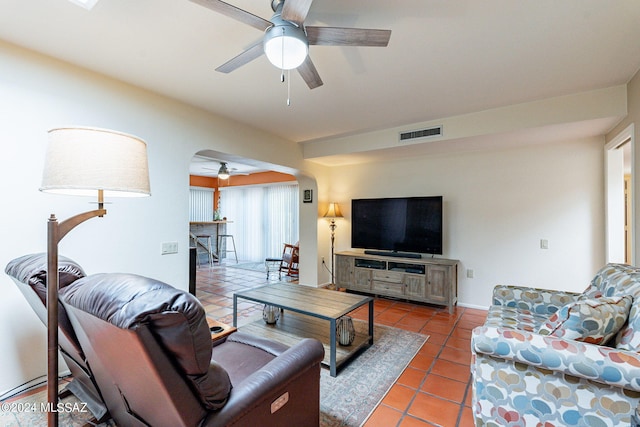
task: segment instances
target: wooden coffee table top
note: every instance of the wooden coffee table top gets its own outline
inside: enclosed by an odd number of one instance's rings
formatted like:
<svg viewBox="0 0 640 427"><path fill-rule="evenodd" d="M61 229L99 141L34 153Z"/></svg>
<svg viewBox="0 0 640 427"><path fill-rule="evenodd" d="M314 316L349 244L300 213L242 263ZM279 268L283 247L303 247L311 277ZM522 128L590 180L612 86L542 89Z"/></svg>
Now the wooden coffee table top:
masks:
<svg viewBox="0 0 640 427"><path fill-rule="evenodd" d="M301 285L281 283L262 286L249 291L237 293L233 296L253 301L272 305L304 314L329 320L336 319L373 300L373 297L358 295Z"/></svg>

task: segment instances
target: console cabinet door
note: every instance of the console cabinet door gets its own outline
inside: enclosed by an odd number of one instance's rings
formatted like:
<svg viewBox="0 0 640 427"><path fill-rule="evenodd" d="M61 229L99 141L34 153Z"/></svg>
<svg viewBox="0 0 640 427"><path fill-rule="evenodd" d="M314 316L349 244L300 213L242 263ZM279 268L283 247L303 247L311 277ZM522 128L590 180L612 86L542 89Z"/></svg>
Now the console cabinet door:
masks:
<svg viewBox="0 0 640 427"><path fill-rule="evenodd" d="M343 287L349 288L353 287L354 277L354 258L344 256L336 255L335 275L336 285Z"/></svg>
<svg viewBox="0 0 640 427"><path fill-rule="evenodd" d="M371 287L371 271L367 269L356 268L354 272L354 282L352 288L358 290L366 291L370 291Z"/></svg>
<svg viewBox="0 0 640 427"><path fill-rule="evenodd" d="M449 268L445 266L429 265L427 271L426 297L434 303L447 305L449 301L448 292L450 285L448 276Z"/></svg>
<svg viewBox="0 0 640 427"><path fill-rule="evenodd" d="M405 287L405 294L408 298L413 297L424 299L426 290L424 276L416 276L405 274L403 280Z"/></svg>

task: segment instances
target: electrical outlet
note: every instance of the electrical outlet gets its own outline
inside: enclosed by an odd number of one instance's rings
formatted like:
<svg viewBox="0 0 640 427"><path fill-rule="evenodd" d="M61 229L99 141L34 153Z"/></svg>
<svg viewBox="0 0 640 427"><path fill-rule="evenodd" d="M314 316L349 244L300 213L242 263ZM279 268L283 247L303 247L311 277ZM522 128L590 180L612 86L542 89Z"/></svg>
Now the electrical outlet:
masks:
<svg viewBox="0 0 640 427"><path fill-rule="evenodd" d="M162 245L161 249L161 253L162 255L179 253L178 252L178 242L163 242Z"/></svg>

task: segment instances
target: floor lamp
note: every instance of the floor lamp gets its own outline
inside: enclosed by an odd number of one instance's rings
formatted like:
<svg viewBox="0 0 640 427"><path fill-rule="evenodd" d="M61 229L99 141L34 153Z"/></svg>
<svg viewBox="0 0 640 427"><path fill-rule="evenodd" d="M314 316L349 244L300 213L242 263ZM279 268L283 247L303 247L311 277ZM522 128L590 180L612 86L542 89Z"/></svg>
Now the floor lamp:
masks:
<svg viewBox="0 0 640 427"><path fill-rule="evenodd" d="M98 196L98 209L76 215L59 223L53 213L48 220L47 265L47 389L48 409L47 420L48 426L58 426L57 406L58 402L58 286L59 282L58 261L58 243L75 227L91 218L104 216L108 212L104 208L104 197L138 197L150 195L146 143L137 137L103 129L79 127L50 129L42 183L40 191L51 193L87 196Z"/></svg>
<svg viewBox="0 0 640 427"><path fill-rule="evenodd" d="M334 247L336 223L336 218L344 218L337 203L333 202L329 204L329 207L323 218L330 219L331 241L331 283L330 288L335 290L334 269Z"/></svg>

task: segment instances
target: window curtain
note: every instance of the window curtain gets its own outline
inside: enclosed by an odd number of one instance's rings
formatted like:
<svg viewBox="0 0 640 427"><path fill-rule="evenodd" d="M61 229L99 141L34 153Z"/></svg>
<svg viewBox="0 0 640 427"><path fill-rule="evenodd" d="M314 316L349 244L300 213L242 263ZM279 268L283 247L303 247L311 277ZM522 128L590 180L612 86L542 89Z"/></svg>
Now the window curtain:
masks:
<svg viewBox="0 0 640 427"><path fill-rule="evenodd" d="M219 208L222 216L233 222L227 224L227 233L234 236L238 258L245 261L263 261L268 257L281 257L284 243L294 243L298 241L299 188L297 184L279 184L275 185L220 188Z"/></svg>
<svg viewBox="0 0 640 427"><path fill-rule="evenodd" d="M208 188L190 187L189 208L189 222L206 221L212 221L214 213L213 207L214 203L214 189Z"/></svg>

